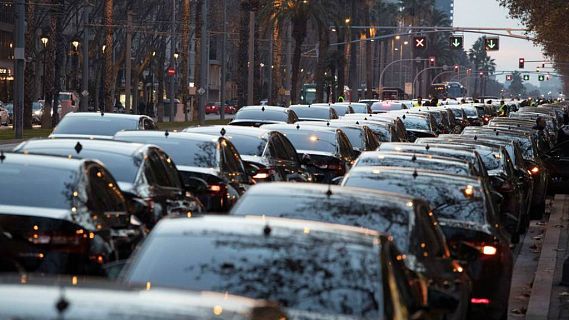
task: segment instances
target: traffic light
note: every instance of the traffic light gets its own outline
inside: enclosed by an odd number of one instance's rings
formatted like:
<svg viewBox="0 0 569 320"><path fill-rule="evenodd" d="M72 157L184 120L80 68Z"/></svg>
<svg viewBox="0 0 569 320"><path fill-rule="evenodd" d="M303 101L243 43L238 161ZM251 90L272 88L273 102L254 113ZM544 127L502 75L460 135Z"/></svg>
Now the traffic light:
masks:
<svg viewBox="0 0 569 320"><path fill-rule="evenodd" d="M488 37L490 38L485 38L485 50L488 51L498 51L500 46L499 45L499 38L495 37Z"/></svg>
<svg viewBox="0 0 569 320"><path fill-rule="evenodd" d="M484 71L479 71L479 77L482 78L484 77L485 73Z"/></svg>
<svg viewBox="0 0 569 320"><path fill-rule="evenodd" d="M519 67L520 69L524 69L525 67L525 58L519 58Z"/></svg>
<svg viewBox="0 0 569 320"><path fill-rule="evenodd" d="M468 69L467 70L467 75L470 76L472 75L472 69L470 68Z"/></svg>
<svg viewBox="0 0 569 320"><path fill-rule="evenodd" d="M513 81L513 76L511 74L507 74L509 75L506 75L506 81Z"/></svg>
<svg viewBox="0 0 569 320"><path fill-rule="evenodd" d="M530 79L530 75L527 75L527 74L523 76L523 80L525 81L529 81Z"/></svg>
<svg viewBox="0 0 569 320"><path fill-rule="evenodd" d="M457 65L455 65L454 68L454 72L458 74L460 73L460 67Z"/></svg>
<svg viewBox="0 0 569 320"><path fill-rule="evenodd" d="M430 57L429 58L429 67L435 67L436 65L436 57L432 56Z"/></svg>
<svg viewBox="0 0 569 320"><path fill-rule="evenodd" d="M538 81L545 81L545 76L543 75L539 75L538 77Z"/></svg>
<svg viewBox="0 0 569 320"><path fill-rule="evenodd" d="M424 36L416 36L418 37L414 37L414 48L417 49L422 50L427 48L427 38Z"/></svg>

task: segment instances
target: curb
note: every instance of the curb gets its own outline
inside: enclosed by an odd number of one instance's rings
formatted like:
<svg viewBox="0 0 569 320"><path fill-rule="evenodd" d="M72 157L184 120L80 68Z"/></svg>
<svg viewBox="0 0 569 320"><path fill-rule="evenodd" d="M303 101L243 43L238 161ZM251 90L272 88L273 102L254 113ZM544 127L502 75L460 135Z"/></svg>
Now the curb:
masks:
<svg viewBox="0 0 569 320"><path fill-rule="evenodd" d="M567 210L569 210L569 197L565 195L556 195L553 204L550 217L546 228L537 270L534 278L533 285L526 315L526 319L539 320L544 320L548 319L554 276L558 253L556 250L559 246L560 237L562 228L558 227L563 225L563 216L567 214Z"/></svg>

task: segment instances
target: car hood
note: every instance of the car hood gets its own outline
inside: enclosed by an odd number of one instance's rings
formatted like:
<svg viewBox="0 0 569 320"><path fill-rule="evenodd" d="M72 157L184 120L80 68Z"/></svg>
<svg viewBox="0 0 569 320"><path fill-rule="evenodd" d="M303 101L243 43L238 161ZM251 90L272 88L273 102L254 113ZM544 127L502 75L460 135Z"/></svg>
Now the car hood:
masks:
<svg viewBox="0 0 569 320"><path fill-rule="evenodd" d="M249 163L257 164L268 165L268 161L265 157L248 155L241 155L242 160Z"/></svg>
<svg viewBox="0 0 569 320"><path fill-rule="evenodd" d="M71 221L71 210L64 209L44 208L39 207L19 206L4 205L0 205L0 215L5 214L13 215L30 216L41 217L45 218L66 220Z"/></svg>
<svg viewBox="0 0 569 320"><path fill-rule="evenodd" d="M481 232L492 235L493 233L491 229L489 224L480 224L472 222L457 220L441 218L439 218L439 224L443 227L448 227L466 229Z"/></svg>
<svg viewBox="0 0 569 320"><path fill-rule="evenodd" d="M63 138L67 138L88 139L92 139L109 140L113 140L113 136L100 135L96 135L76 134L51 134L47 137L51 139Z"/></svg>

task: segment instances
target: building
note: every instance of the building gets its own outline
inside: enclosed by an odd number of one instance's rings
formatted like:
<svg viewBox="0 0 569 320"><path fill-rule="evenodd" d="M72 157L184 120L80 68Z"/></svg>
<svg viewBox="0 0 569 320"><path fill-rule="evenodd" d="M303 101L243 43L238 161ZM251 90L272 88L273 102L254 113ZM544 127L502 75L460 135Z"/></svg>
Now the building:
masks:
<svg viewBox="0 0 569 320"><path fill-rule="evenodd" d="M440 11L446 14L449 18L452 24L453 21L454 15L454 0L435 0L435 8Z"/></svg>
<svg viewBox="0 0 569 320"><path fill-rule="evenodd" d="M7 1L8 2L0 2L0 101L5 102L12 101L13 89L13 50L14 41L13 36L15 26L14 7L11 2Z"/></svg>

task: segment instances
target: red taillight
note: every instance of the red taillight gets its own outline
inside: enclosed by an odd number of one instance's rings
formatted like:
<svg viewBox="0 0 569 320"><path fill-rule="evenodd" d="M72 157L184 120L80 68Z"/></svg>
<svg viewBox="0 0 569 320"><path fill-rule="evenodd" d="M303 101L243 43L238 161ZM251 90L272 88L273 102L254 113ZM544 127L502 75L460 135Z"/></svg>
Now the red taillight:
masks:
<svg viewBox="0 0 569 320"><path fill-rule="evenodd" d="M210 184L208 187L209 191L213 193L220 193L225 192L226 188L225 184L221 183L218 183L214 184Z"/></svg>
<svg viewBox="0 0 569 320"><path fill-rule="evenodd" d="M496 255L497 251L497 248L493 246L483 246L481 250L481 252L485 255Z"/></svg>
<svg viewBox="0 0 569 320"><path fill-rule="evenodd" d="M540 171L538 166L535 166L533 167L529 170L532 175L536 175L539 174Z"/></svg>
<svg viewBox="0 0 569 320"><path fill-rule="evenodd" d="M490 304L491 301L489 299L485 298L471 298L471 303L474 304L483 304L485 305Z"/></svg>
<svg viewBox="0 0 569 320"><path fill-rule="evenodd" d="M260 168L257 172L252 178L256 180L263 180L268 179L274 175L275 174L275 170L272 168Z"/></svg>

